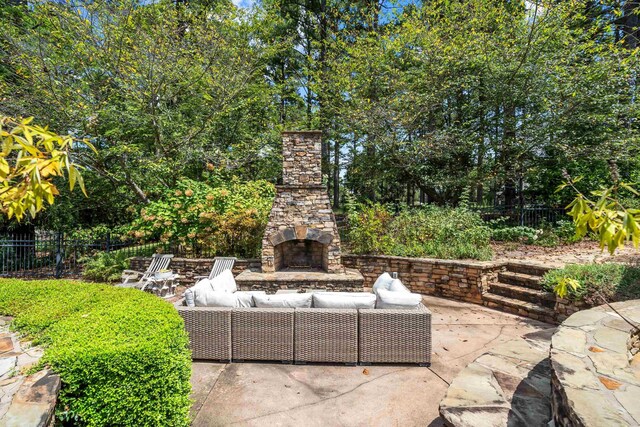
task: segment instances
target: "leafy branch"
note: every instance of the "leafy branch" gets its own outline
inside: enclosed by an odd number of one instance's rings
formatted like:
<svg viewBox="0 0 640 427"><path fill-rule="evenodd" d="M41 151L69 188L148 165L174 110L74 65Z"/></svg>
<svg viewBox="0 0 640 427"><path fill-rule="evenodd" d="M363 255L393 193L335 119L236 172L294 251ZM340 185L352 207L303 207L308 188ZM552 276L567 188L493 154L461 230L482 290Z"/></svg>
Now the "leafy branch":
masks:
<svg viewBox="0 0 640 427"><path fill-rule="evenodd" d="M623 247L625 243L630 240L636 249L640 241L640 210L627 208L621 204L619 193L623 190L629 192L636 196L640 196L633 183L627 183L620 180L615 163L611 162L611 171L613 183L610 187L590 192L598 198L593 200L577 189L576 185L583 177L572 179L567 172L563 171L566 182L559 186L557 192L569 187L576 193L576 197L567 207L568 213L573 219L578 237L583 237L590 230L598 234L600 247L603 251L606 246L612 256L617 249Z"/></svg>

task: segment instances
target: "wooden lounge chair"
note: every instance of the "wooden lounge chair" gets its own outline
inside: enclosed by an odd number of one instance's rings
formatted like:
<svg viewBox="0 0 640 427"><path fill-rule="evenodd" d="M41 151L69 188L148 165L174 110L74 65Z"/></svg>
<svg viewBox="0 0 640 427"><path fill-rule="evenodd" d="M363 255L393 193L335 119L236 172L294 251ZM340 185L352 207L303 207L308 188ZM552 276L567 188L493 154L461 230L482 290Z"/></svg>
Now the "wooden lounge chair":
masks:
<svg viewBox="0 0 640 427"><path fill-rule="evenodd" d="M236 259L235 257L214 257L214 264L209 275L207 276L195 276L196 281L203 279L212 279L216 277L224 271L227 270L232 270L235 263Z"/></svg>
<svg viewBox="0 0 640 427"><path fill-rule="evenodd" d="M170 262L174 255L172 254L154 254L152 257L152 261L147 269L144 273L133 270L124 270L122 276L123 282L116 286L120 287L144 289L150 280L154 277L155 273L168 268Z"/></svg>

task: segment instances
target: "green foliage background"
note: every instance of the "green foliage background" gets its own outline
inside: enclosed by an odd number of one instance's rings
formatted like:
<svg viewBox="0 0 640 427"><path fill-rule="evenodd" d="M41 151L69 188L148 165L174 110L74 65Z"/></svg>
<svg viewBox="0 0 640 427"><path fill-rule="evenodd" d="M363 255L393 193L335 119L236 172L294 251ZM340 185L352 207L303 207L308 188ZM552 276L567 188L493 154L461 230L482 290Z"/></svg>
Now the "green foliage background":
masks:
<svg viewBox="0 0 640 427"><path fill-rule="evenodd" d="M130 208L162 199L183 178L204 182L211 168L226 179L278 181L280 174L280 130L320 128L323 132L323 170L337 209L347 193L366 201L415 203L418 199L440 205L459 205L462 194L481 204L567 204L570 194L553 192L562 181L561 169L566 167L572 176L584 175L584 189L598 188L606 182L609 161L617 162L623 181L638 180L638 40L629 26L639 9L619 2L549 1L485 1L373 2L265 0L246 10L227 1L138 3L118 1L34 2L28 6L0 1L0 111L11 116L34 116L57 132L90 139L99 151L79 150L76 160L88 167L85 177L90 199L63 191L58 203L37 220L45 227L59 229L125 224L136 219L140 209Z"/></svg>
<svg viewBox="0 0 640 427"><path fill-rule="evenodd" d="M349 214L349 228L347 236L347 245L350 251L356 254L371 254L452 259L463 259L467 258L483 260L491 259L492 251L489 244L491 231L483 222L479 215L464 208L440 208L435 206L419 209L402 211L394 217L388 208L380 204L361 206Z"/></svg>

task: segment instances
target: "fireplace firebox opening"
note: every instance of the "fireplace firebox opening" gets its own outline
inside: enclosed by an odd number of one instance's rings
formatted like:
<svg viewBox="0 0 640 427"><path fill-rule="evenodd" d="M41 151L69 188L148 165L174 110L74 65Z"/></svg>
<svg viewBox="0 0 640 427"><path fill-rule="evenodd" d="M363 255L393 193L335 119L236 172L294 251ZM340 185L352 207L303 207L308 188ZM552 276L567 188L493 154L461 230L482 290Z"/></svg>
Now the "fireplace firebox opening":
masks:
<svg viewBox="0 0 640 427"><path fill-rule="evenodd" d="M291 270L321 270L326 271L327 267L326 264L327 246L317 241L304 239L296 239L283 242L274 247L274 266L276 271Z"/></svg>

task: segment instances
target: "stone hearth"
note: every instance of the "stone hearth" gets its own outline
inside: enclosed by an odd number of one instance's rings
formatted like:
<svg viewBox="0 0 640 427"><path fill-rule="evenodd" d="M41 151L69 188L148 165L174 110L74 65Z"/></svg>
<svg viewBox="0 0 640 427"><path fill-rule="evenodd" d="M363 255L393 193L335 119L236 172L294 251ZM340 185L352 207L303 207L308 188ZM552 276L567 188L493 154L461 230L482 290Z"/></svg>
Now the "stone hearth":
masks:
<svg viewBox="0 0 640 427"><path fill-rule="evenodd" d="M261 271L254 270L241 273L236 279L242 288L290 289L298 287L338 290L361 290L364 279L357 270L346 271L341 262L339 234L326 187L322 183L321 160L321 132L317 131L283 132L283 184L276 186L276 195L262 242ZM265 286L265 282L273 285Z"/></svg>

